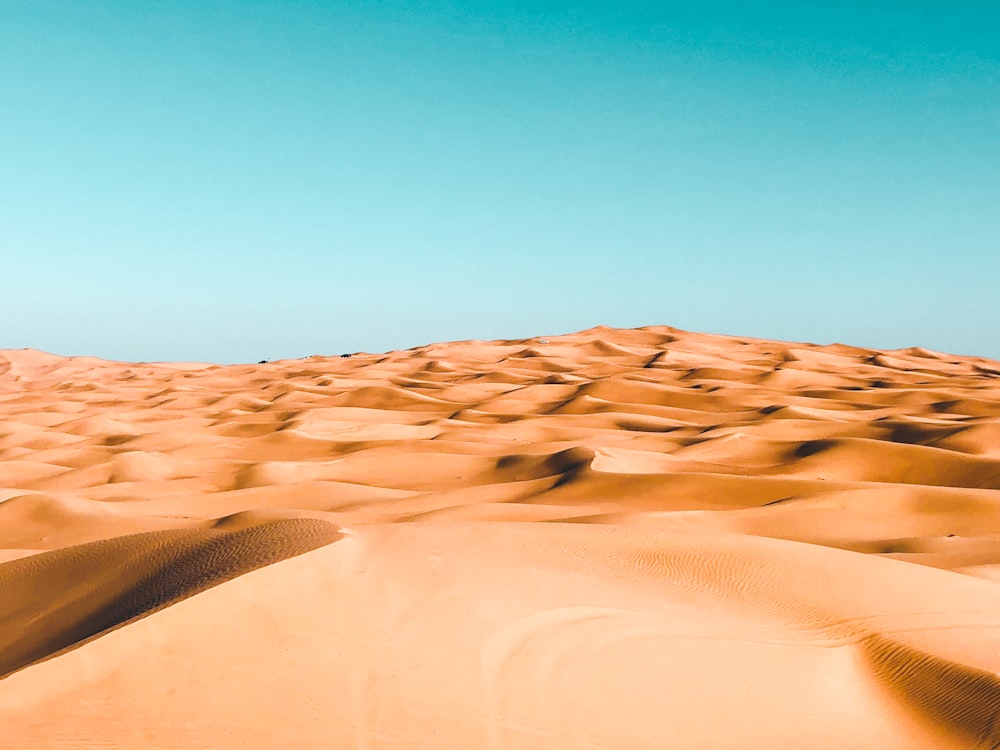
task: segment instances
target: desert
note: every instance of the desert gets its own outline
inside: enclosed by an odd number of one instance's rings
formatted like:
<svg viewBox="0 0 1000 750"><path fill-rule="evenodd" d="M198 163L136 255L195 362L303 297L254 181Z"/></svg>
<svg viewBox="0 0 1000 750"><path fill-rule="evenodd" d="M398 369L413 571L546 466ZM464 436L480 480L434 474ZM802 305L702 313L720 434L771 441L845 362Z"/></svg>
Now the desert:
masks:
<svg viewBox="0 0 1000 750"><path fill-rule="evenodd" d="M913 347L891 351L694 333L657 325L638 329L604 328L518 340L454 341L383 353L334 354L246 365L117 362L23 350L0 351L0 748L660 748L995 748L1000 738L1000 362Z"/></svg>

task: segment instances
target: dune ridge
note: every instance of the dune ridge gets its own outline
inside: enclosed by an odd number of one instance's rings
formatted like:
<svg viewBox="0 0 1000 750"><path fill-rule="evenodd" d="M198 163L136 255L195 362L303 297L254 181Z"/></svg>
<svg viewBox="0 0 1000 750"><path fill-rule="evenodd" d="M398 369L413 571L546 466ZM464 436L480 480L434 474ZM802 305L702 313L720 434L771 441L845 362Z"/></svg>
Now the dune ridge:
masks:
<svg viewBox="0 0 1000 750"><path fill-rule="evenodd" d="M627 330L600 327L572 334L519 340L446 342L392 352L233 365L112 362L26 350L0 351L0 748L434 747L547 748L649 747L1000 748L1000 362L913 347L889 351L698 334L664 326Z"/></svg>

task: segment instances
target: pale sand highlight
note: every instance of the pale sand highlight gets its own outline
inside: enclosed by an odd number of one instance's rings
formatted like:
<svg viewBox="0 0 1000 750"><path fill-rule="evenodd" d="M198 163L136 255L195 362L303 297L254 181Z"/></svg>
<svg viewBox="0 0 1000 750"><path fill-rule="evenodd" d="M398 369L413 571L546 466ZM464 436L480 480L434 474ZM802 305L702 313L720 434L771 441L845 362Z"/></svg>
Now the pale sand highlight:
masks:
<svg viewBox="0 0 1000 750"><path fill-rule="evenodd" d="M1000 362L913 349L887 352L694 334L669 328L597 329L540 340L444 343L389 354L282 361L264 365L130 364L20 350L0 354L0 748L917 748L1000 748Z"/></svg>

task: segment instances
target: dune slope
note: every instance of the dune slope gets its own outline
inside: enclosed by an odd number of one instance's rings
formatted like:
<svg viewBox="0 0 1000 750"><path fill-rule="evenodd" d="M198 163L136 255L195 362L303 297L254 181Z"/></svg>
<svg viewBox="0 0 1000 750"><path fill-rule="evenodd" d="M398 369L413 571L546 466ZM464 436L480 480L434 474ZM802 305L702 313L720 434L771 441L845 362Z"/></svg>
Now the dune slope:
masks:
<svg viewBox="0 0 1000 750"><path fill-rule="evenodd" d="M661 748L1000 748L1000 363L915 348L889 351L724 337L653 327L633 330L599 328L545 339L451 342L395 352L232 366L117 363L24 350L0 352L0 748Z"/></svg>

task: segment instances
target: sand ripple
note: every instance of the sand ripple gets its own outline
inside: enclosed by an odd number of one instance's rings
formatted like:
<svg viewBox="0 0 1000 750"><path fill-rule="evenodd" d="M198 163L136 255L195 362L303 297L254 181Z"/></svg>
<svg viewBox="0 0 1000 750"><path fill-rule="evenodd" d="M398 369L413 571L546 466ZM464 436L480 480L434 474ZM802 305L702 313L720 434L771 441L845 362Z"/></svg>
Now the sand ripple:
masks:
<svg viewBox="0 0 1000 750"><path fill-rule="evenodd" d="M693 334L669 328L597 329L544 339L435 344L406 351L233 366L119 363L25 351L0 352L0 748L434 747L438 748L996 748L1000 739L1000 363L915 348L885 351Z"/></svg>

